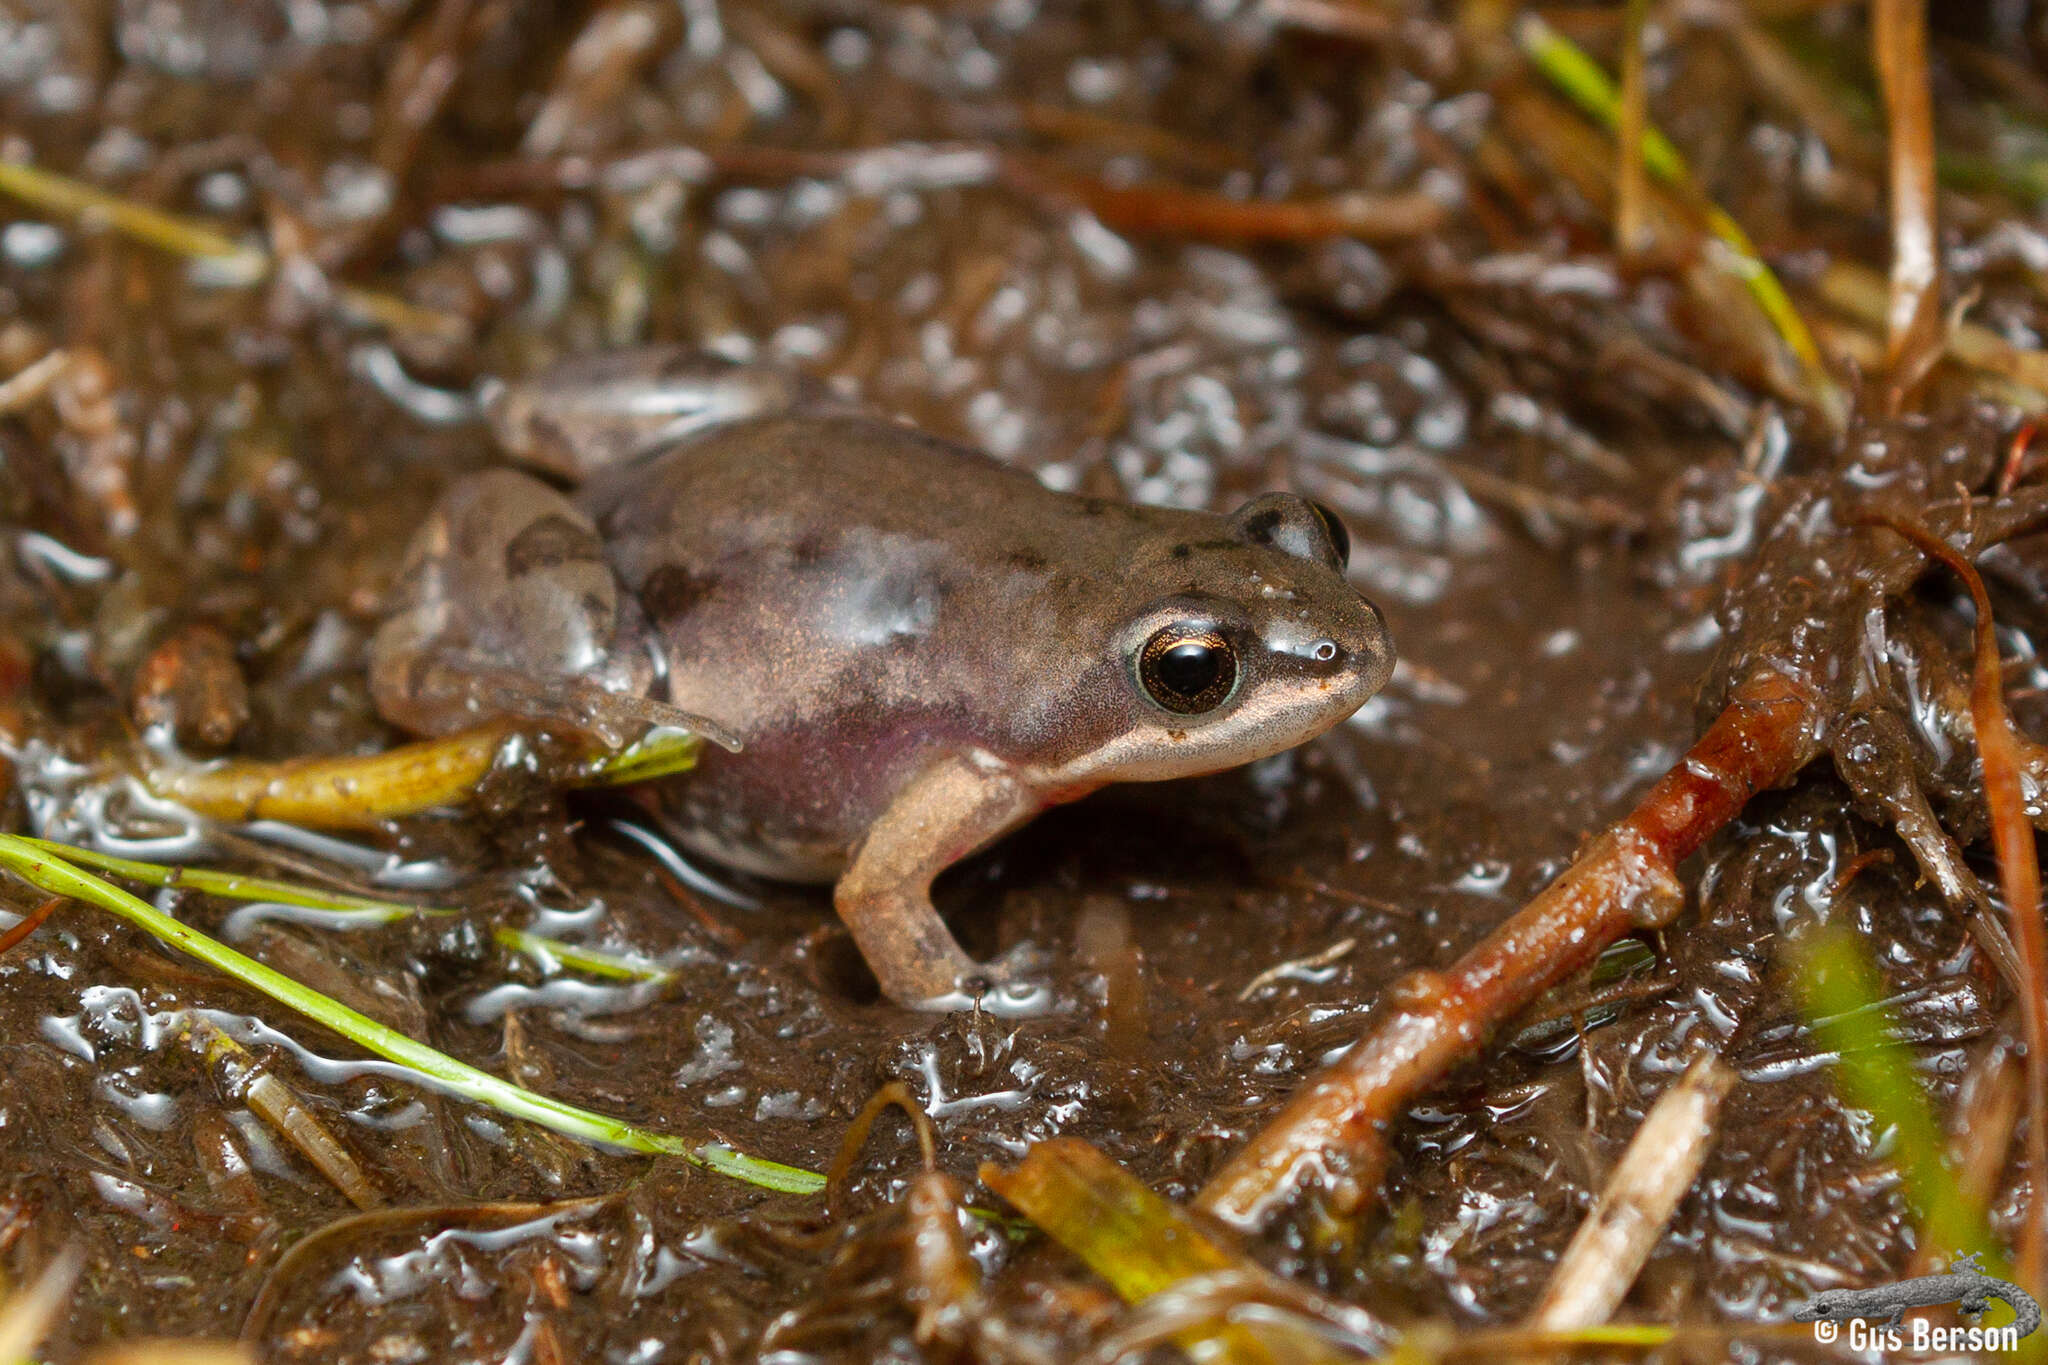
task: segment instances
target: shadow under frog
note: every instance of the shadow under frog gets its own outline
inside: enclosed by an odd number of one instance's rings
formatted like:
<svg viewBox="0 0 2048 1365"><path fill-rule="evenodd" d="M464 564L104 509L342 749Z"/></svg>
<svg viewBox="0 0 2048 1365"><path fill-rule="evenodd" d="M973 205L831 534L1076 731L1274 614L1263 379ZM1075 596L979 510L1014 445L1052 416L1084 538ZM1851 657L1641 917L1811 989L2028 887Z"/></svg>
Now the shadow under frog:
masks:
<svg viewBox="0 0 2048 1365"><path fill-rule="evenodd" d="M1329 509L1287 493L1262 494L1228 517L1062 494L974 452L840 406L790 374L664 349L573 360L488 397L492 427L510 454L577 486L569 495L525 472L489 469L451 486L414 537L393 608L371 647L371 692L388 720L421 733L446 733L497 715L575 727L618 741L654 724L684 724L729 747L663 789L669 831L690 850L775 880L836 883L835 905L886 995L905 1006L958 1007L1010 973L969 959L931 906L933 877L1047 808L1113 783L1215 773L1298 745L1345 719L1386 682L1394 657L1379 611L1345 581L1348 537Z"/></svg>

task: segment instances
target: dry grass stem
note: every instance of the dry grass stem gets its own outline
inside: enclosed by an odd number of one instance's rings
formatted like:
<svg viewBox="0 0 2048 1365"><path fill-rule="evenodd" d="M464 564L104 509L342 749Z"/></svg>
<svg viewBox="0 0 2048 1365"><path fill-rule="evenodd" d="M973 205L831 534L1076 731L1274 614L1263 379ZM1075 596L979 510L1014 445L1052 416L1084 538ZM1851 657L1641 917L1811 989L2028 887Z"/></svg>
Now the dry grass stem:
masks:
<svg viewBox="0 0 2048 1365"><path fill-rule="evenodd" d="M1614 230L1617 255L1626 260L1649 245L1645 219L1648 184L1642 144L1647 123L1647 87L1644 42L1649 0L1628 0L1624 25L1620 106L1616 131L1617 155Z"/></svg>
<svg viewBox="0 0 2048 1365"><path fill-rule="evenodd" d="M0 1302L0 1365L26 1365L35 1347L57 1321L83 1265L83 1254L75 1246L60 1252L26 1289Z"/></svg>
<svg viewBox="0 0 2048 1365"><path fill-rule="evenodd" d="M1925 0L1875 0L1872 12L1874 46L1888 118L1891 240L1890 297L1886 315L1886 408L1896 414L1942 353L1944 328L1939 250L1934 125L1927 64Z"/></svg>
<svg viewBox="0 0 2048 1365"><path fill-rule="evenodd" d="M1700 1058L1652 1107L1557 1265L1543 1295L1524 1325L1535 1331L1562 1331L1606 1322L1626 1294L1696 1177L1717 1136L1720 1107L1737 1076L1711 1055Z"/></svg>

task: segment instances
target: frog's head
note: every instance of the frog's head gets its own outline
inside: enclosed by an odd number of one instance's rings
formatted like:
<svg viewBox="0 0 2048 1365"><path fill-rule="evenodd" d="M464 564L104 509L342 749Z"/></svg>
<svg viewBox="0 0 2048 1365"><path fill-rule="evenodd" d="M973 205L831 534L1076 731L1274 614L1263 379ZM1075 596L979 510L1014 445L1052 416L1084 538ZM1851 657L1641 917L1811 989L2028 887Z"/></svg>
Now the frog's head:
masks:
<svg viewBox="0 0 2048 1365"><path fill-rule="evenodd" d="M1350 542L1342 524L1328 508L1292 494L1268 493L1250 501L1227 519L1204 518L1218 535L1159 539L1132 562L1118 590L1126 605L1113 638L1117 678L1099 701L1116 709L1115 736L1087 765L1103 781L1143 781L1218 771L1277 753L1317 736L1351 715L1385 684L1393 668L1394 651L1380 612L1345 577Z"/></svg>

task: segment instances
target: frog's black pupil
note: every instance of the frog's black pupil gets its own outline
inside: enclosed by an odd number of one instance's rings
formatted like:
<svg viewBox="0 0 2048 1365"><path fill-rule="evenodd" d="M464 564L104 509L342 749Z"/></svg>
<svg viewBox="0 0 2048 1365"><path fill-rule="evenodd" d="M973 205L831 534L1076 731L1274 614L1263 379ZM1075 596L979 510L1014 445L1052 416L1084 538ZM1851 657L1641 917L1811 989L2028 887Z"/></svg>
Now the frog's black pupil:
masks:
<svg viewBox="0 0 2048 1365"><path fill-rule="evenodd" d="M1237 681L1237 659L1226 637L1212 629L1170 626L1156 633L1145 645L1138 662L1138 672L1145 692L1158 706L1181 715L1199 715L1213 710L1230 698Z"/></svg>
<svg viewBox="0 0 2048 1365"><path fill-rule="evenodd" d="M1199 696L1216 682L1223 663L1216 650L1201 641L1188 640L1173 646L1160 655L1155 666L1157 677L1164 686L1179 697L1192 699Z"/></svg>
<svg viewBox="0 0 2048 1365"><path fill-rule="evenodd" d="M1322 523L1336 553L1340 566L1348 567L1351 545L1347 529L1335 511L1321 502L1311 500L1310 505Z"/></svg>

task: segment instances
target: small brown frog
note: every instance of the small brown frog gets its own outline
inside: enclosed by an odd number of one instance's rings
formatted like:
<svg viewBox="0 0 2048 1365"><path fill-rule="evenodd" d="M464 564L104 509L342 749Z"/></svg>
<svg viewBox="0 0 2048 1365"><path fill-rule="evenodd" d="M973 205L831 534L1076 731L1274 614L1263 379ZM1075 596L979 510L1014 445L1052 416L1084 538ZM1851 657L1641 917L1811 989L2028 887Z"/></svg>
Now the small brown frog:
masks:
<svg viewBox="0 0 2048 1365"><path fill-rule="evenodd" d="M1294 747L1344 720L1387 681L1394 655L1379 611L1345 581L1348 536L1328 508L1286 493L1265 493L1227 516L1070 496L969 450L838 406L790 374L662 350L575 360L493 394L486 407L508 451L580 485L572 497L523 472L488 470L453 485L412 542L399 604L374 641L371 678L377 706L394 724L438 734L504 715L622 735L656 722L684 723L736 746L671 782L664 799L678 841L713 860L774 879L836 883L835 905L888 997L905 1005L952 1008L1001 974L969 959L938 916L928 894L935 875L1046 809L1117 781L1150 781L1218 771Z"/></svg>

